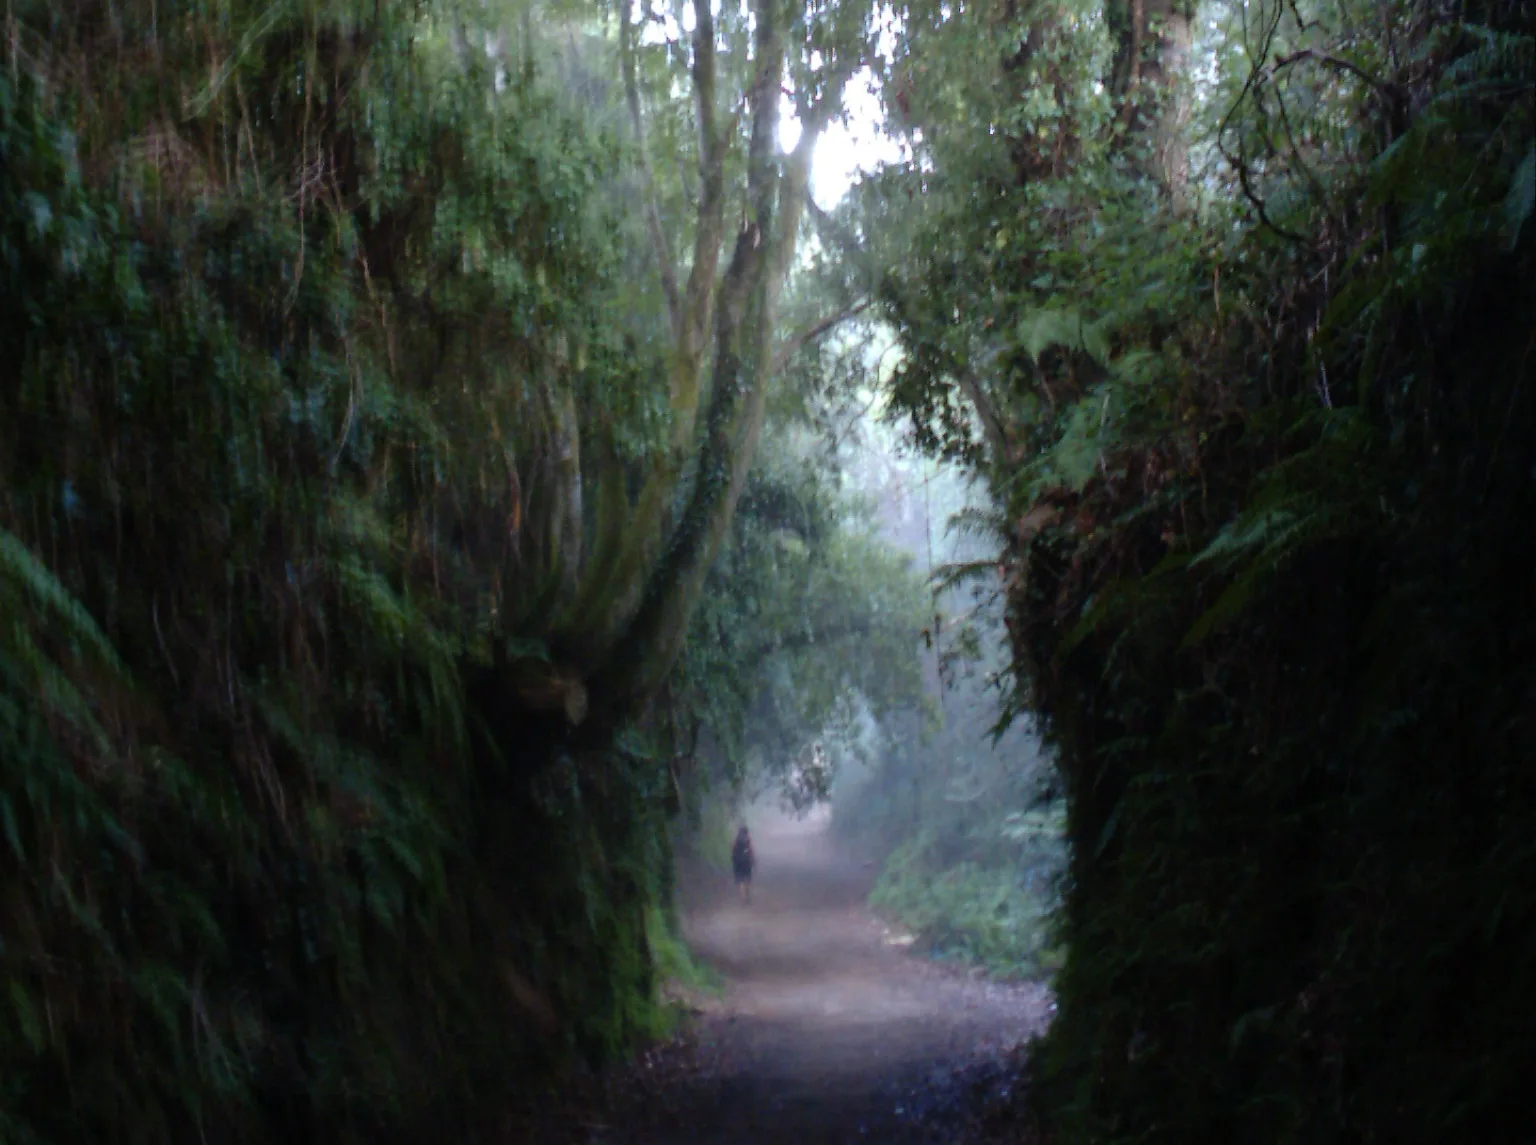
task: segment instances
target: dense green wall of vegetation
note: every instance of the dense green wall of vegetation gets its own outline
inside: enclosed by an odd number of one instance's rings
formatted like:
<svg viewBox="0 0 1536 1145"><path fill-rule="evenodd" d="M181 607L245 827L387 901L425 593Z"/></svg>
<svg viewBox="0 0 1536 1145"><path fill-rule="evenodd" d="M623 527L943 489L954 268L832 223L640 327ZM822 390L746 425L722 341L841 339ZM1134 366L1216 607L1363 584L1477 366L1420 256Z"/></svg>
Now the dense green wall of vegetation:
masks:
<svg viewBox="0 0 1536 1145"><path fill-rule="evenodd" d="M914 45L892 104L922 128L919 162L891 174L859 209L862 225L891 244L885 300L909 353L895 384L926 445L986 471L1003 509L1017 675L1060 758L1072 852L1062 923L1069 956L1056 984L1061 1012L1033 1060L1033 1114L1047 1141L1515 1142L1530 1123L1524 1048L1536 1002L1536 748L1528 718L1536 674L1530 613L1536 410L1532 381L1536 247L1531 7L1515 1L1452 7L1411 1L1383 6L1335 3L1177 7L1142 28L1143 6L1009 5L966 23L914 9Z"/></svg>
<svg viewBox="0 0 1536 1145"><path fill-rule="evenodd" d="M622 747L566 745L489 671L518 631L498 614L531 603L501 589L519 557L537 559L536 525L519 519L517 451L525 389L583 343L588 383L623 393L625 368L608 355L597 318L614 264L590 189L612 164L612 148L515 74L492 101L488 62L464 58L408 5L222 5L158 11L83 3L12 6L0 95L0 921L0 1137L8 1142L375 1139L383 1131L466 1139L490 1108L519 1103L542 1070L575 1057L613 1053L656 1024L645 917L665 865L664 770Z"/></svg>

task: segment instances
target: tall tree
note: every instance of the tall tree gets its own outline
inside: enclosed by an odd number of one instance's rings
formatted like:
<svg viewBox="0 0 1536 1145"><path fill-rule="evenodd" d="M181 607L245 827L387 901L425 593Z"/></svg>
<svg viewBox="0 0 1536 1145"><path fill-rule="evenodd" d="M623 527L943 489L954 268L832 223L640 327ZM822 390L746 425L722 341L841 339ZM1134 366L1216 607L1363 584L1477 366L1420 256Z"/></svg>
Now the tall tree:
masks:
<svg viewBox="0 0 1536 1145"><path fill-rule="evenodd" d="M658 446L646 457L637 497L626 497L610 454L588 448L598 500L593 546L549 633L569 689L591 694L570 709L589 706L599 731L633 714L658 692L682 646L711 561L724 538L750 468L782 345L777 331L778 301L795 252L807 195L812 154L826 127L841 110L843 88L869 54L871 6L787 3L783 0L755 0L747 11L693 4L677 11L694 23L685 44L646 45L644 30L667 22L650 9L618 4L618 63L639 173L637 195L651 249L654 280L665 302L666 424ZM691 210L665 213L647 129L650 115L640 73L647 54L678 62L661 72L659 105L670 103L672 83L687 90L695 134ZM786 89L800 136L786 155L779 149ZM675 252L681 245L691 253L682 273ZM792 347L804 339L793 334L781 342ZM573 498L566 509L573 517L581 511Z"/></svg>

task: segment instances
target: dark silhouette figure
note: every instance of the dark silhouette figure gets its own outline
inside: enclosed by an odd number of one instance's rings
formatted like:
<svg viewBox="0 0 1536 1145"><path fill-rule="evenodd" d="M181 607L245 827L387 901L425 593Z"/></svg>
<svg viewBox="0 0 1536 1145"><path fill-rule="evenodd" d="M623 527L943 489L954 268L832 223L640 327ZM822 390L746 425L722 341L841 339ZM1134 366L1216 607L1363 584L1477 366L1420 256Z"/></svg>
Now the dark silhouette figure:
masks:
<svg viewBox="0 0 1536 1145"><path fill-rule="evenodd" d="M741 825L732 848L731 858L734 877L743 902L749 904L751 896L751 883L755 862L755 856L750 835L747 826Z"/></svg>

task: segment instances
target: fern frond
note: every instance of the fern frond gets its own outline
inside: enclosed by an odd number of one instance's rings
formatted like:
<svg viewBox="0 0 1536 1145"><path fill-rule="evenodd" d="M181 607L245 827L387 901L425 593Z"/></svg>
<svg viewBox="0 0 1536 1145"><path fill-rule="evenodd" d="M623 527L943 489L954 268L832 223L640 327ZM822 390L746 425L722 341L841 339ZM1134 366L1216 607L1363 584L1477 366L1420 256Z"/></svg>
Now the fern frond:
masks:
<svg viewBox="0 0 1536 1145"><path fill-rule="evenodd" d="M1033 360L1037 361L1049 349L1059 346L1072 351L1085 353L1099 362L1107 361L1109 354L1108 337L1103 322L1086 320L1076 307L1046 307L1025 312L1015 327L1015 339Z"/></svg>
<svg viewBox="0 0 1536 1145"><path fill-rule="evenodd" d="M1443 89L1462 88L1487 81L1518 81L1528 85L1532 75L1536 73L1536 37L1505 32L1487 27L1470 25L1464 30L1480 43L1476 49L1457 58L1443 72L1441 83Z"/></svg>
<svg viewBox="0 0 1536 1145"><path fill-rule="evenodd" d="M1009 524L1006 514L996 507L967 506L951 515L946 525L946 535L957 534L961 536L998 541L1005 544L1009 537Z"/></svg>
<svg viewBox="0 0 1536 1145"><path fill-rule="evenodd" d="M946 564L935 569L931 579L936 591L941 592L973 583L989 583L995 585L998 577L998 563L996 559Z"/></svg>
<svg viewBox="0 0 1536 1145"><path fill-rule="evenodd" d="M64 634L79 643L90 647L104 663L121 672L122 664L110 642L101 631L87 609L64 587L54 575L14 534L0 526L0 581L7 580L25 591L45 613L65 624Z"/></svg>

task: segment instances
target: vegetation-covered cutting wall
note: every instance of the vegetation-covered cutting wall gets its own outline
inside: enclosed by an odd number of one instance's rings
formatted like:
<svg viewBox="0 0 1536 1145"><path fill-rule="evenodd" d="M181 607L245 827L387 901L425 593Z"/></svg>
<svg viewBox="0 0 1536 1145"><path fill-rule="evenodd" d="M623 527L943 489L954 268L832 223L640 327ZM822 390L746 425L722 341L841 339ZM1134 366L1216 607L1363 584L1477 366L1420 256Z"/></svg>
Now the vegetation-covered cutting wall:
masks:
<svg viewBox="0 0 1536 1145"><path fill-rule="evenodd" d="M802 150L778 154L779 75L817 58L846 75L867 33L867 9L848 4L812 44L797 10L771 1L698 19L683 57L635 28L631 8L481 2L21 0L7 8L0 77L0 1137L9 1142L504 1140L503 1116L533 1107L559 1066L610 1059L660 1028L652 950L670 956L668 819L682 803L701 726L736 739L764 680L843 625L896 650L913 647L907 570L861 531L823 472L778 444L778 471L747 481L763 427L806 421L800 381L768 390L852 305L823 293L787 299L803 330L779 335L776 302L791 268L811 149L842 93L801 85ZM908 674L898 653L874 665L845 654L827 661L777 726L785 743L814 734L850 688L895 703ZM658 174L649 138L673 152Z"/></svg>
<svg viewBox="0 0 1536 1145"><path fill-rule="evenodd" d="M499 612L528 605L502 583L542 557L535 524L519 520L517 456L530 442L523 393L586 344L588 383L623 384L595 313L614 268L589 188L608 166L600 140L515 74L492 105L486 64L463 59L407 6L209 6L15 5L0 83L0 633L0 1136L9 1141L340 1140L388 1129L463 1134L511 1077L579 1052L612 1052L655 1023L643 915L663 858L662 791L652 770L604 747L556 749L526 699L482 684L507 643Z"/></svg>
<svg viewBox="0 0 1536 1145"><path fill-rule="evenodd" d="M1072 858L1062 921L1069 954L1056 984L1061 1012L1034 1058L1033 1118L1051 1141L1514 1142L1530 1122L1522 1049L1536 1004L1536 749L1529 718L1536 673L1529 608L1536 462L1533 47L1527 3L1385 5L1002 6L961 21L914 11L928 48L914 50L893 103L922 129L925 162L895 173L862 207L869 235L896 236L884 293L909 353L895 387L930 447L982 467L1008 514L1011 623L1022 693L1042 715L1067 787ZM958 113L973 125L964 138L939 130ZM930 220L902 232L916 201Z"/></svg>

